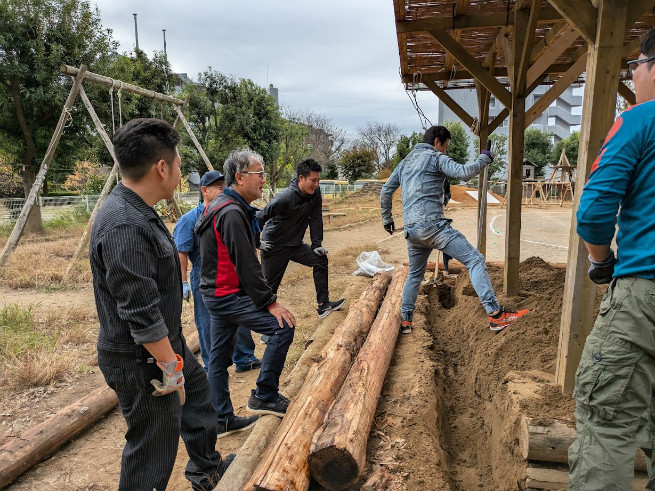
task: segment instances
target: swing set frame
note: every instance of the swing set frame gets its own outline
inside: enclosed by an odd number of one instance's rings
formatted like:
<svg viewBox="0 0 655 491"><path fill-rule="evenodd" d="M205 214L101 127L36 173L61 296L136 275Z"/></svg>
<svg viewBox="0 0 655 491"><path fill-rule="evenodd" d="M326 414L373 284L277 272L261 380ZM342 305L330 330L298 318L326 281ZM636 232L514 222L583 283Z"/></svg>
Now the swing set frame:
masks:
<svg viewBox="0 0 655 491"><path fill-rule="evenodd" d="M117 178L119 170L112 142L107 133L83 87L83 81L89 81L110 87L110 96L112 103L112 128L115 129L113 105L113 88L119 88L119 124L122 125L122 111L120 100L122 91L133 93L173 105L177 115L173 126L177 128L182 123L208 169L215 170L183 114L188 102L157 92L88 71L86 66L82 65L78 68L67 65L61 65L60 70L72 78L73 83L36 178L6 245L0 254L0 268L5 265L19 241L30 213L38 198L38 194L44 182L47 171L68 121L71 117L71 110L79 94L98 132L111 156L114 163L99 197L95 205L83 234L64 275L64 280L66 280L88 241L93 223L99 209L108 195L113 180ZM178 203L174 199L169 201L178 219L182 215Z"/></svg>

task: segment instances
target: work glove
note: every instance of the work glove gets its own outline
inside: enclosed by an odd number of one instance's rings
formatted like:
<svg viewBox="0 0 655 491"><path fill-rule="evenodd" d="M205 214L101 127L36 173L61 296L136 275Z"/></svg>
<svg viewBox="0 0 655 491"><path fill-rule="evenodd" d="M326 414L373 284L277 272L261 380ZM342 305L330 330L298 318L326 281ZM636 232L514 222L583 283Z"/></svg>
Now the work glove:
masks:
<svg viewBox="0 0 655 491"><path fill-rule="evenodd" d="M445 208L449 202L451 198L451 195L447 195L449 194L445 195L444 196L444 200L443 205Z"/></svg>
<svg viewBox="0 0 655 491"><path fill-rule="evenodd" d="M316 255L320 256L324 256L328 254L328 250L325 248L321 246L314 248L313 251Z"/></svg>
<svg viewBox="0 0 655 491"><path fill-rule="evenodd" d="M183 287L183 300L188 301L186 302L190 301L192 294L192 290L188 282L184 281L182 285Z"/></svg>
<svg viewBox="0 0 655 491"><path fill-rule="evenodd" d="M589 255L589 258L591 265L588 271L589 278L596 284L606 284L611 282L614 271L614 266L616 262L616 258L613 250L610 247L610 255L603 261L599 262L595 261Z"/></svg>
<svg viewBox="0 0 655 491"><path fill-rule="evenodd" d="M491 151L484 149L486 150L482 150L481 154L488 156L491 160L492 163L494 159L493 153L492 155Z"/></svg>
<svg viewBox="0 0 655 491"><path fill-rule="evenodd" d="M163 371L163 377L162 382L153 378L150 382L155 389L152 394L154 396L162 396L176 391L182 406L185 402L185 390L184 385L185 379L182 371L183 369L183 360L180 355L176 354L176 360L168 362L157 362L157 366Z"/></svg>
<svg viewBox="0 0 655 491"><path fill-rule="evenodd" d="M272 242L268 241L260 241L259 250L265 252L270 252L273 248L274 246Z"/></svg>
<svg viewBox="0 0 655 491"><path fill-rule="evenodd" d="M390 221L392 222L383 225L384 229L390 234L394 234L393 233L395 229L395 226L393 221Z"/></svg>

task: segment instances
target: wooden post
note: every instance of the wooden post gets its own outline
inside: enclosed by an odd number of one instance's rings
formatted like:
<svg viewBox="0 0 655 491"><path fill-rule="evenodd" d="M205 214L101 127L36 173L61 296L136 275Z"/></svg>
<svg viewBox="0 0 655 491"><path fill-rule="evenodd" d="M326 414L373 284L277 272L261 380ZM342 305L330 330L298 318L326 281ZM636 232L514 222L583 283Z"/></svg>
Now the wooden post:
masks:
<svg viewBox="0 0 655 491"><path fill-rule="evenodd" d="M402 291L408 272L407 268L397 267L394 271L390 286L366 340L347 376L337 398L329 411L321 428L315 433L309 458L309 464L312 475L321 485L329 489L343 489L353 484L363 471L366 463L366 449L368 438L384 380L387 373L398 335L401 319L401 303Z"/></svg>
<svg viewBox="0 0 655 491"><path fill-rule="evenodd" d="M83 234L64 274L64 280L67 279L74 265L79 258L88 241L95 218L99 209L109 192L118 172L118 163L115 154L113 145L94 109L91 102L82 87L80 87L80 95L83 102L93 121L95 126L112 158L114 164L91 214Z"/></svg>
<svg viewBox="0 0 655 491"><path fill-rule="evenodd" d="M18 219L6 244L0 256L0 267L5 265L8 259L19 240L23 230L43 182L50 163L53 157L66 124L68 118L87 71L86 65L81 65L76 75L75 79L61 113L58 123L54 132L38 173Z"/></svg>
<svg viewBox="0 0 655 491"><path fill-rule="evenodd" d="M588 177L591 166L602 145L615 116L615 102L618 89L620 64L624 40L627 6L627 0L600 0L595 43L588 46L586 75L577 174L577 183L574 196L568 255L568 263L563 301L558 356L556 366L556 382L566 394L573 391L575 372L579 363L585 340L593 325L594 302L596 287L587 277L588 264L586 248L576 232L577 223L576 212L579 206L583 186Z"/></svg>
<svg viewBox="0 0 655 491"><path fill-rule="evenodd" d="M183 114L181 109L177 106L174 107L177 113L177 118L182 122L186 129L191 139L202 158L207 167L210 171L215 170L208 158L202 147L195 136L189 124Z"/></svg>
<svg viewBox="0 0 655 491"><path fill-rule="evenodd" d="M486 197L487 188L486 184L489 176L488 166L486 166L479 175L478 180L478 225L477 248L482 255L486 256L486 252L487 232L486 228L487 224L487 195ZM489 128L488 124L489 114L489 91L485 89L480 83L476 84L480 119L479 120L479 130L478 134L479 140L479 153L486 148L486 142L489 136Z"/></svg>
<svg viewBox="0 0 655 491"><path fill-rule="evenodd" d="M321 354L321 361L316 364L309 373L298 395L291 403L273 442L267 453L244 489L249 490L305 490L309 487L310 477L307 460L313 435L323 422L324 418L347 374L353 359L358 351L373 321L391 278L388 273L377 273L358 301L351 306L346 320L335 332L331 340L325 347Z"/></svg>

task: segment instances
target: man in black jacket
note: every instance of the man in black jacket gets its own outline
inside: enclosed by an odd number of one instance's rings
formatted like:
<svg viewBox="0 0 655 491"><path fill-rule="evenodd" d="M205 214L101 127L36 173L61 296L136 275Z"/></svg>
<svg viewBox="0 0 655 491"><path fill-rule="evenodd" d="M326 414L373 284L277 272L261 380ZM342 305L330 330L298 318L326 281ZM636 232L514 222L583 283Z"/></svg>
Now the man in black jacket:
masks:
<svg viewBox="0 0 655 491"><path fill-rule="evenodd" d="M323 234L322 211L322 195L319 187L321 167L315 160L310 158L299 163L297 167L297 178L292 181L288 189L281 193L265 207L257 213L257 221L264 227L260 247L263 272L267 282L275 294L278 289L290 260L312 268L318 306L317 311L320 318L327 316L331 311L340 309L346 299L341 299L335 302L329 302L328 275L328 250L322 247ZM311 245L304 243L303 238L309 224Z"/></svg>
<svg viewBox="0 0 655 491"><path fill-rule="evenodd" d="M256 390L252 390L247 407L252 413L284 416L290 400L279 394L279 379L294 333L295 319L292 313L277 301L277 296L265 282L257 256L256 249L260 228L255 216L256 209L249 204L261 197L266 175L261 156L249 150L237 150L230 154L224 164L226 188L205 210L196 225L196 233L200 238L201 268L200 290L211 317L208 379L212 392L213 405L218 415L219 431L226 434L247 428L254 422L253 418L235 416L230 398L227 369L232 363L231 357L234 350L234 335L239 325L270 337L263 357Z"/></svg>

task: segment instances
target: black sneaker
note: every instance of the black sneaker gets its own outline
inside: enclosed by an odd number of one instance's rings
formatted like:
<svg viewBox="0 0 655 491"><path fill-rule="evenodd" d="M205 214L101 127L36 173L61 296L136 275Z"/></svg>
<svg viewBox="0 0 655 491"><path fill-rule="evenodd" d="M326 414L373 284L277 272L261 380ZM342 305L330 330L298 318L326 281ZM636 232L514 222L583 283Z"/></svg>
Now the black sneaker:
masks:
<svg viewBox="0 0 655 491"><path fill-rule="evenodd" d="M333 311L339 310L344 303L345 303L345 299L340 299L340 300L333 302L328 301L318 307L317 310L319 318L324 318L328 315Z"/></svg>
<svg viewBox="0 0 655 491"><path fill-rule="evenodd" d="M253 389L248 401L247 408L250 412L257 414L268 415L284 416L290 403L290 400L280 394L278 394L276 398L270 401L264 401L258 398L255 394L255 390Z"/></svg>
<svg viewBox="0 0 655 491"><path fill-rule="evenodd" d="M222 460L223 472L224 473L232 463L236 456L236 454L232 453L228 455Z"/></svg>
<svg viewBox="0 0 655 491"><path fill-rule="evenodd" d="M260 368L262 364L261 360L254 360L256 361L252 361L245 365L241 366L237 365L235 368L236 372L240 373L248 371L255 369Z"/></svg>
<svg viewBox="0 0 655 491"><path fill-rule="evenodd" d="M234 416L230 419L218 421L218 427L217 438L221 438L230 434L246 430L252 427L260 416L247 416L246 417Z"/></svg>

